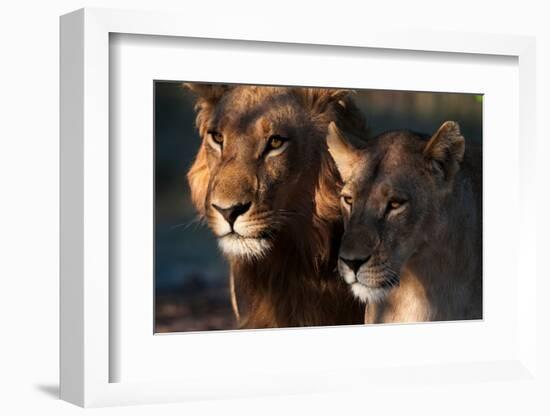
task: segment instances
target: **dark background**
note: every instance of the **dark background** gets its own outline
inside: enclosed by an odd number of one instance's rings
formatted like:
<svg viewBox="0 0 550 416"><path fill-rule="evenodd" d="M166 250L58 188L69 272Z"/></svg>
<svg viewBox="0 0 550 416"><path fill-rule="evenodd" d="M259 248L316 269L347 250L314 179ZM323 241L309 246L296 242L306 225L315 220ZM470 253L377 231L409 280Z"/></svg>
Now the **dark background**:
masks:
<svg viewBox="0 0 550 416"><path fill-rule="evenodd" d="M215 239L205 224L197 222L196 213L190 201L190 193L186 178L186 174L192 163L200 143L200 139L194 125L194 98L192 92L182 87L182 82L156 81L155 89L155 332L172 332L220 329L233 329L235 325L229 298L227 265L218 250ZM354 100L364 113L373 134L403 128L431 134L446 120L458 121L467 142L482 143L482 95L469 94L416 92L369 90L358 90Z"/></svg>

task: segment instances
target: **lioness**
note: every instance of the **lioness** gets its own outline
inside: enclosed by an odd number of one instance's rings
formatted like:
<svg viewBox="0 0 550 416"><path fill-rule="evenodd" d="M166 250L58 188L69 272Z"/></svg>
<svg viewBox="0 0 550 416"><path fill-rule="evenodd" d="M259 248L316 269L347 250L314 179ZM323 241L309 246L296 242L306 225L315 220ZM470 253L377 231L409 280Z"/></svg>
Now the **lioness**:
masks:
<svg viewBox="0 0 550 416"><path fill-rule="evenodd" d="M188 176L193 202L200 215L205 217L230 265L230 282L234 311L241 328L285 327L363 323L364 308L350 293L345 283L338 279L336 270L338 246L343 230L343 225L339 211L339 196L340 178L326 146L327 127L330 121L337 121L350 131L364 131L363 118L345 91L330 89L230 86L203 84L187 84L198 96L196 104L197 115L196 123L203 141Z"/></svg>
<svg viewBox="0 0 550 416"><path fill-rule="evenodd" d="M481 152L472 145L465 152L465 141L456 122L448 121L443 124L433 136L425 136L406 131L395 131L383 134L371 140L362 148L353 147L333 123L329 127L328 141L329 149L345 182L340 199L346 230L340 247L338 267L340 273L357 297L367 303L365 323L476 319L482 317L481 210Z"/></svg>

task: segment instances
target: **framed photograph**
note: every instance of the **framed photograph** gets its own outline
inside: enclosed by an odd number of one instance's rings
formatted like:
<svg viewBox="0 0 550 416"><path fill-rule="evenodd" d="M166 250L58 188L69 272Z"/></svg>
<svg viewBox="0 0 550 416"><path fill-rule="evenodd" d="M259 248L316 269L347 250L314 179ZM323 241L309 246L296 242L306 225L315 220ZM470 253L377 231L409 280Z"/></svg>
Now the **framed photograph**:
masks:
<svg viewBox="0 0 550 416"><path fill-rule="evenodd" d="M61 17L61 397L82 407L339 391L376 392L370 400L382 400L389 386L405 391L412 386L429 393L435 383L461 383L486 388L487 383L517 383L527 389L537 385L536 320L535 218L528 213L535 194L530 178L534 168L535 48L532 38L498 35L387 31L375 29L338 31L329 35L315 26L305 35L297 29L281 32L272 24L251 27L246 36L234 34L227 23L207 29L172 14L85 9Z"/></svg>
<svg viewBox="0 0 550 416"><path fill-rule="evenodd" d="M164 333L209 330L255 329L386 323L449 321L482 319L482 95L463 93L393 91L159 81L154 83L155 121L155 235L155 332ZM446 224L456 216L455 224ZM431 135L417 133L431 130Z"/></svg>

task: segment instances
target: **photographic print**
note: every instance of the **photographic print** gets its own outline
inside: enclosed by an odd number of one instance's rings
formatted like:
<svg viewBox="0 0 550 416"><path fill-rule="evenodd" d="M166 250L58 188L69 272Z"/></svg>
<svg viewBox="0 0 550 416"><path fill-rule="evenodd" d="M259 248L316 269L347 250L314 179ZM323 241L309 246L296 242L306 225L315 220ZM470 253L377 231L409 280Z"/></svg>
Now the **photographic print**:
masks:
<svg viewBox="0 0 550 416"><path fill-rule="evenodd" d="M154 81L155 211L155 333L198 331L470 320L482 318L482 95L477 94L204 83L174 81Z"/></svg>

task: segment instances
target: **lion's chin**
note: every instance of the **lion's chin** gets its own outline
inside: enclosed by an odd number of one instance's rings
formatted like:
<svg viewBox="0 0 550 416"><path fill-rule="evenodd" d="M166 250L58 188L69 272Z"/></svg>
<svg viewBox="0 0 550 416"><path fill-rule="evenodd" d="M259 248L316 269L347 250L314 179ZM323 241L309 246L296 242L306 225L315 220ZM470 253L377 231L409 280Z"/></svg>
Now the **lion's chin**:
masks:
<svg viewBox="0 0 550 416"><path fill-rule="evenodd" d="M364 303L377 303L383 300L388 295L392 288L384 287L369 287L357 281L351 284L351 289L354 295Z"/></svg>
<svg viewBox="0 0 550 416"><path fill-rule="evenodd" d="M243 258L247 260L258 260L264 257L271 249L271 241L265 238L252 238L244 237L234 234L230 234L218 239L219 246L224 254L230 257L236 257Z"/></svg>

